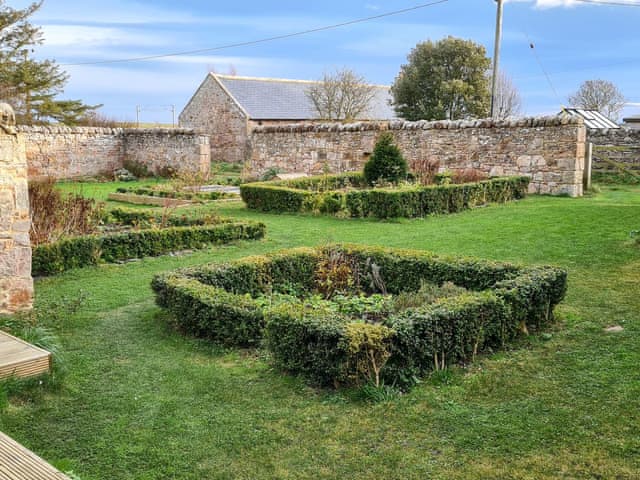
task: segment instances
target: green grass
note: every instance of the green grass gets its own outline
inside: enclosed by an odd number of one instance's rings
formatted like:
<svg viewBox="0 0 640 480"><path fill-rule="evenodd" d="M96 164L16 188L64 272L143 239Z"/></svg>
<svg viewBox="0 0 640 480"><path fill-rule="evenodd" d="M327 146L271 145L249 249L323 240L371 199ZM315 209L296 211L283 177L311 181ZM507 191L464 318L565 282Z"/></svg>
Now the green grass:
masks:
<svg viewBox="0 0 640 480"><path fill-rule="evenodd" d="M153 178L129 182L97 182L93 181L81 182L62 182L58 183L58 188L65 193L71 193L93 198L99 201L107 201L109 194L116 193L118 188L130 188L154 186L160 184L167 183L169 180L158 178ZM118 202L109 202L109 204L117 205Z"/></svg>
<svg viewBox="0 0 640 480"><path fill-rule="evenodd" d="M61 389L14 402L0 414L0 429L55 464L73 470L84 479L298 479L302 478L469 479L635 479L640 471L640 318L640 248L628 236L640 227L640 187L618 187L584 199L533 197L521 202L428 219L380 222L293 215L267 215L248 211L238 202L210 206L225 215L264 221L268 226L267 240L207 250L189 256L148 259L132 264L78 270L36 282L37 304L44 311L64 297L73 298L82 291L87 298L77 313L50 323L62 340L68 371ZM475 256L527 263L554 263L570 271L568 299L559 307L559 324L546 334L525 338L517 348L480 359L476 364L427 379L408 394L378 404L356 399L350 392L319 391L272 368L265 352L224 350L169 330L162 311L154 305L149 282L154 273L170 269L328 241L343 241L431 250L440 253ZM604 326L624 325L622 334L604 333ZM101 189L84 190L100 197Z"/></svg>

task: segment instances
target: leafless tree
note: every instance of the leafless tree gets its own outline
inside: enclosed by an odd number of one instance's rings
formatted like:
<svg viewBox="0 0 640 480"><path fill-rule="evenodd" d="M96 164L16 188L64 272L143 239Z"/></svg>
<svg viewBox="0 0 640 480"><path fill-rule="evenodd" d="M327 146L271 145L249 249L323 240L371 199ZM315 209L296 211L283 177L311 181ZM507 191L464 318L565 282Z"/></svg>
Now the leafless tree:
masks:
<svg viewBox="0 0 640 480"><path fill-rule="evenodd" d="M615 84L609 81L597 79L585 81L580 87L579 90L568 98L569 102L572 107L590 110L596 110L612 120L617 121L626 101L625 97Z"/></svg>
<svg viewBox="0 0 640 480"><path fill-rule="evenodd" d="M522 100L519 91L509 76L503 73L499 73L494 109L496 118L500 120L503 120L520 115L522 112Z"/></svg>
<svg viewBox="0 0 640 480"><path fill-rule="evenodd" d="M330 74L326 73L321 81L307 89L307 97L313 102L319 118L326 120L353 120L367 113L376 92L376 87L367 84L365 78L346 68Z"/></svg>

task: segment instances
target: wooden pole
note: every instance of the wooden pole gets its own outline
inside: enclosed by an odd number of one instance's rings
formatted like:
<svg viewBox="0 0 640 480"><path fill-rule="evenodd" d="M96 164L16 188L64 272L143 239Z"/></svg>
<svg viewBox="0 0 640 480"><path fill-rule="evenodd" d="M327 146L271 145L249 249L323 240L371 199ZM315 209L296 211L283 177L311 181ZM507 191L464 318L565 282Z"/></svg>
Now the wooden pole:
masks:
<svg viewBox="0 0 640 480"><path fill-rule="evenodd" d="M503 21L503 0L496 0L497 4L497 17L496 22L495 45L493 63L492 83L491 102L491 117L496 119L497 111L497 89L499 78L499 62L501 46L502 29Z"/></svg>

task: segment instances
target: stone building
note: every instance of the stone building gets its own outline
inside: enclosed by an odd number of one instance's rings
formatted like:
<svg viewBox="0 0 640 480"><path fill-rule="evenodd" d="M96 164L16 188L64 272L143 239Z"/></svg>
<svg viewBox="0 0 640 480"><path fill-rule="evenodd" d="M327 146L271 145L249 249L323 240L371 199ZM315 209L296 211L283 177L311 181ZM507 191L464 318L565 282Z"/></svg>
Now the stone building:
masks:
<svg viewBox="0 0 640 480"><path fill-rule="evenodd" d="M250 133L256 126L286 124L318 121L317 113L307 94L308 89L319 82L297 80L244 77L223 75L209 73L205 79L179 116L180 126L195 129L210 136L211 157L212 161L224 161L238 163L244 162L249 158L250 146ZM375 96L367 113L357 120L390 120L396 118L388 86L377 86Z"/></svg>

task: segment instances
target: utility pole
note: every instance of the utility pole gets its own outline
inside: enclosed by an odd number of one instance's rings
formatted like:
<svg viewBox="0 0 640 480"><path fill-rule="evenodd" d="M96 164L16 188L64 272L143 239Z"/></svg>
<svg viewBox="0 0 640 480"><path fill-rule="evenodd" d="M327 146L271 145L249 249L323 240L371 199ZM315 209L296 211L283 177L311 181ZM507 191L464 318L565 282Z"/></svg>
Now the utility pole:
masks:
<svg viewBox="0 0 640 480"><path fill-rule="evenodd" d="M497 3L497 16L496 23L495 46L493 62L493 66L491 100L491 117L496 119L497 109L497 89L499 78L499 59L500 55L502 31L503 17L503 0L495 0Z"/></svg>

